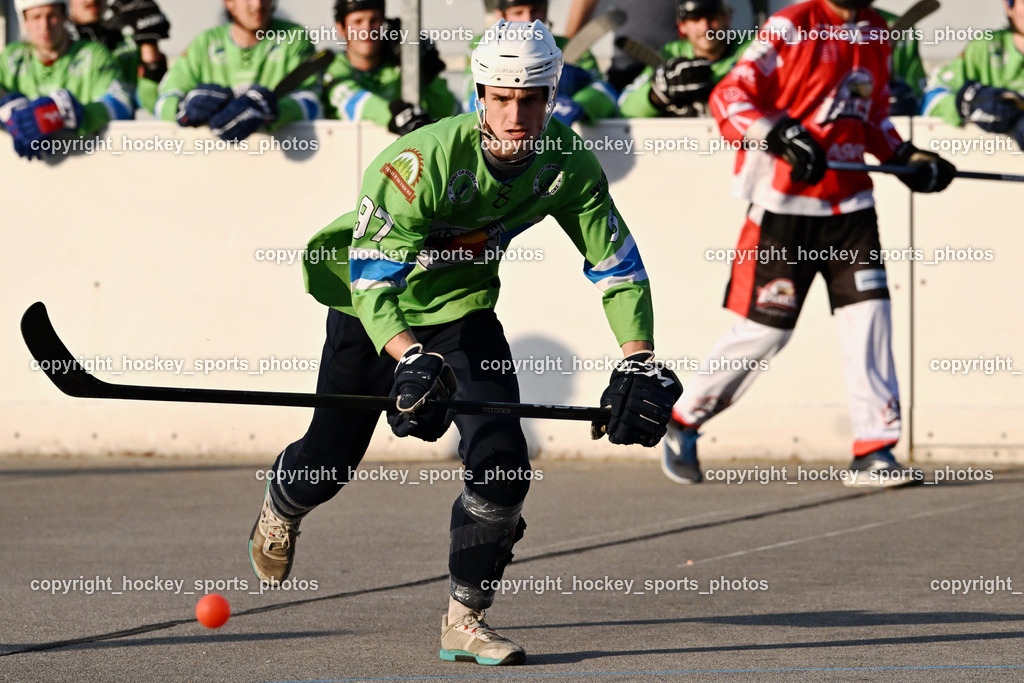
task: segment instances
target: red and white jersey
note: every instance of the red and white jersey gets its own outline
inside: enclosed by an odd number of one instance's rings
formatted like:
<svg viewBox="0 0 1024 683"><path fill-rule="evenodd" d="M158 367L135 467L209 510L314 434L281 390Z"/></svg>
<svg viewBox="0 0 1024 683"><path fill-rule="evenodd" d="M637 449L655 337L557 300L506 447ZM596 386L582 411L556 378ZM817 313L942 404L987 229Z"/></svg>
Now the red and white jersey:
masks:
<svg viewBox="0 0 1024 683"><path fill-rule="evenodd" d="M776 213L803 215L828 215L846 213L873 206L872 182L866 173L828 171L821 182L813 186L789 181L791 166L763 149L763 139L771 125L786 115L799 120L826 152L829 161L863 162L865 151L883 161L888 160L902 141L888 118L891 51L887 23L871 8L860 10L853 22L845 24L825 0L812 0L788 7L772 16L734 68L713 90L709 104L724 137L734 143L748 139L737 158L733 194Z"/></svg>

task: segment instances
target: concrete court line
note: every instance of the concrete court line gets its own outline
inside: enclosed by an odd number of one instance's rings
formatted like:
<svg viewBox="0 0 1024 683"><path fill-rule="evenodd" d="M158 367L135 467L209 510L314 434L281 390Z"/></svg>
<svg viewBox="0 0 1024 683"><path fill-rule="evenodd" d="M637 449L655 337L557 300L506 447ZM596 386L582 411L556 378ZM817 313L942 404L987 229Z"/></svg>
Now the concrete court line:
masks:
<svg viewBox="0 0 1024 683"><path fill-rule="evenodd" d="M757 547L693 561L689 564L680 564L676 567L693 566L718 560L742 556L803 543L857 532L906 521L928 517L971 508L1003 502L1024 497L1024 492L994 499L986 500L927 511L908 516L860 525L855 527L830 531L824 533Z"/></svg>

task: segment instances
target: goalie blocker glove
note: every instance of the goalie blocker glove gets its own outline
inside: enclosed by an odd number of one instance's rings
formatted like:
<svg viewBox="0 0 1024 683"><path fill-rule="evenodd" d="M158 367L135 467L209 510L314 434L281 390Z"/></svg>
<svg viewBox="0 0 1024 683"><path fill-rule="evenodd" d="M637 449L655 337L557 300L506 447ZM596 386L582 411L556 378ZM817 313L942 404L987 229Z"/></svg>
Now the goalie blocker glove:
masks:
<svg viewBox="0 0 1024 683"><path fill-rule="evenodd" d="M956 176L956 167L935 153L918 149L911 142L904 142L897 149L893 157L887 162L911 167L915 171L913 175L901 175L897 176L908 188L915 192L926 193L938 192L944 190Z"/></svg>
<svg viewBox="0 0 1024 683"><path fill-rule="evenodd" d="M643 351L629 356L620 362L613 371L608 388L602 394L600 405L611 409L611 415L607 423L596 421L591 424L592 439L598 439L606 432L611 443L624 445L639 444L648 447L654 447L665 434L671 415L673 406L682 394L682 386L676 374L662 364L654 361L653 352Z"/></svg>
<svg viewBox="0 0 1024 683"><path fill-rule="evenodd" d="M223 140L230 141L244 140L263 125L273 123L278 118L277 97L266 87L254 85L239 96L232 100L210 119L209 125L213 134Z"/></svg>
<svg viewBox="0 0 1024 683"><path fill-rule="evenodd" d="M982 84L977 82L967 82L956 95L957 109L963 120L974 123L987 132L1001 134L1008 133L1014 129L1021 116L1021 111L1024 106L1024 100L1016 91Z"/></svg>
<svg viewBox="0 0 1024 683"><path fill-rule="evenodd" d="M671 107L685 107L694 103L707 101L714 86L710 60L703 59L691 59L683 57L676 57L655 68L649 98L654 106L660 110L664 111Z"/></svg>
<svg viewBox="0 0 1024 683"><path fill-rule="evenodd" d="M392 100L389 104L389 109L392 116L388 124L388 130L400 136L404 135L434 121L422 108L402 100Z"/></svg>
<svg viewBox="0 0 1024 683"><path fill-rule="evenodd" d="M784 117L774 125L765 137L765 141L768 151L784 160L792 167L790 178L793 183L806 183L812 185L816 184L822 180L827 169L827 159L824 151L799 121L789 117Z"/></svg>
<svg viewBox="0 0 1024 683"><path fill-rule="evenodd" d="M231 89L215 84L200 84L182 97L178 104L176 119L179 125L196 127L204 124L214 115L223 109L233 98L233 93Z"/></svg>
<svg viewBox="0 0 1024 683"><path fill-rule="evenodd" d="M457 391L457 383L453 371L440 354L423 352L422 344L415 344L405 351L396 368L394 384L389 395L396 398L396 409L387 413L387 420L394 434L399 437L412 436L430 442L436 441L447 431L454 418L454 411L448 407L447 402Z"/></svg>

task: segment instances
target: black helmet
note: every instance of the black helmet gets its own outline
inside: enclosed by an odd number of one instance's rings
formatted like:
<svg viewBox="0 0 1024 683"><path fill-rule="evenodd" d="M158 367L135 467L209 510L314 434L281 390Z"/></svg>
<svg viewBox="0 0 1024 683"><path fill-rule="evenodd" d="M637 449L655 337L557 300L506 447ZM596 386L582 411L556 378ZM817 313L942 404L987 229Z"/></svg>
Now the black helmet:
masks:
<svg viewBox="0 0 1024 683"><path fill-rule="evenodd" d="M343 24L347 13L365 10L379 10L382 14L385 10L385 4L384 0L336 0L334 4L334 13L335 21Z"/></svg>
<svg viewBox="0 0 1024 683"><path fill-rule="evenodd" d="M512 7L523 5L539 5L548 6L548 0L497 0L496 5L496 9L503 12Z"/></svg>
<svg viewBox="0 0 1024 683"><path fill-rule="evenodd" d="M728 8L723 0L679 0L677 3L677 16L679 20L684 20L703 17L710 17L728 13Z"/></svg>

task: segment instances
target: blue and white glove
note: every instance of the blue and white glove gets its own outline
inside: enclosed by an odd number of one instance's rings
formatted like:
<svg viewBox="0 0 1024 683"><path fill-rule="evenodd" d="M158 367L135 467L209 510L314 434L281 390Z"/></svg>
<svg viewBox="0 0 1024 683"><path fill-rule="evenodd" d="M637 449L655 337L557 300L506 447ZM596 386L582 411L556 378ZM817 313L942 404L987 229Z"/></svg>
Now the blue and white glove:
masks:
<svg viewBox="0 0 1024 683"><path fill-rule="evenodd" d="M574 95L583 88L591 84L593 80L593 76L586 70L571 64L564 65L560 76L557 95L570 97Z"/></svg>
<svg viewBox="0 0 1024 683"><path fill-rule="evenodd" d="M268 89L262 86L254 85L230 102L209 120L209 124L212 133L223 140L232 141L243 140L264 125L272 123L278 119L277 97Z"/></svg>
<svg viewBox="0 0 1024 683"><path fill-rule="evenodd" d="M1024 107L1024 98L1016 91L982 84L977 82L969 82L961 88L956 97L957 108L963 120L974 123L987 132L1001 134L1008 133L1013 130L1021 116L1021 112Z"/></svg>
<svg viewBox="0 0 1024 683"><path fill-rule="evenodd" d="M556 98L553 114L553 117L565 124L570 126L577 121L585 117L585 112L583 107L568 97L560 96Z"/></svg>
<svg viewBox="0 0 1024 683"><path fill-rule="evenodd" d="M14 111L29 105L29 101L24 95L19 92L11 92L0 99L0 123L11 133L11 125Z"/></svg>
<svg viewBox="0 0 1024 683"><path fill-rule="evenodd" d="M83 107L67 89L58 89L48 96L40 97L13 110L8 128L15 140L15 150L20 156L30 159L44 157L40 148L41 141L62 130L76 130L81 124L83 117Z"/></svg>
<svg viewBox="0 0 1024 683"><path fill-rule="evenodd" d="M29 105L29 100L19 92L10 92L0 100L0 122L12 137L15 150L18 155L25 158L42 158L41 152L37 150L32 150L27 141L19 134L13 119L14 112ZM33 151L37 153L32 155Z"/></svg>
<svg viewBox="0 0 1024 683"><path fill-rule="evenodd" d="M201 84L188 92L179 100L176 118L179 125L195 127L205 124L210 118L225 107L232 99L234 95L231 89L215 84Z"/></svg>

